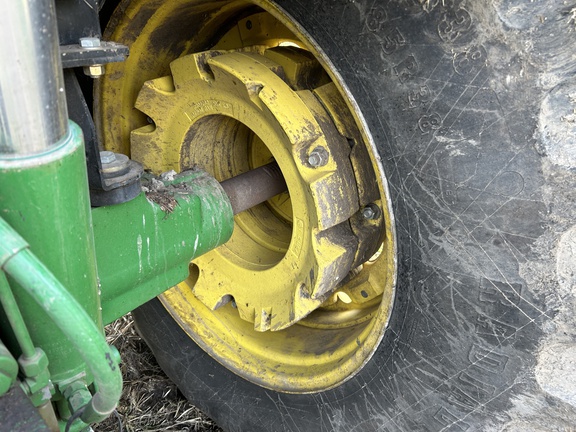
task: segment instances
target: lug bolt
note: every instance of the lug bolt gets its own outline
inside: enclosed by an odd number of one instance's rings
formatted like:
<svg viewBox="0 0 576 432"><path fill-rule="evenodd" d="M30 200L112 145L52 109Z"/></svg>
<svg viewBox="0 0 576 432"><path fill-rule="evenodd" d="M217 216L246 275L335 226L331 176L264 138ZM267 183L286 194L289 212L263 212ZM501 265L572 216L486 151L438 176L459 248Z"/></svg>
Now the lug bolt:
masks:
<svg viewBox="0 0 576 432"><path fill-rule="evenodd" d="M103 75L105 71L104 66L100 64L86 66L82 69L84 70L84 74L92 78L98 78ZM97 37L83 37L79 39L79 43L82 48L89 49L95 49L101 47L101 40Z"/></svg>
<svg viewBox="0 0 576 432"><path fill-rule="evenodd" d="M323 166L327 164L329 157L328 152L322 147L317 147L311 151L308 157L308 162L310 166L315 168Z"/></svg>
<svg viewBox="0 0 576 432"><path fill-rule="evenodd" d="M380 210L378 206L374 204L369 204L362 209L362 215L364 219L369 220L373 220L378 218L380 213Z"/></svg>
<svg viewBox="0 0 576 432"><path fill-rule="evenodd" d="M101 151L100 154L101 163L104 164L109 164L115 161L116 160L116 156L114 152L108 151Z"/></svg>

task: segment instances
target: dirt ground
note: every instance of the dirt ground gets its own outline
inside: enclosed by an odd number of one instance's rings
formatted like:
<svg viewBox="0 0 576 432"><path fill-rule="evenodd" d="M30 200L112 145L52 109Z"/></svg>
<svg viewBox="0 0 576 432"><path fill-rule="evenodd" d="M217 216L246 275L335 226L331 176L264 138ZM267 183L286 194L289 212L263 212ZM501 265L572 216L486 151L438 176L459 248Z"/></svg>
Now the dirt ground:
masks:
<svg viewBox="0 0 576 432"><path fill-rule="evenodd" d="M119 416L112 416L104 422L93 427L96 432L116 432L120 430L119 419L125 432L131 432L179 431L186 432L223 432L213 421L188 402L178 390L176 386L161 370L150 351L142 339L136 333L132 317L128 314L106 327L107 338L109 343L115 346L120 352L122 359L121 369L124 381L124 386L121 399L117 410Z"/></svg>

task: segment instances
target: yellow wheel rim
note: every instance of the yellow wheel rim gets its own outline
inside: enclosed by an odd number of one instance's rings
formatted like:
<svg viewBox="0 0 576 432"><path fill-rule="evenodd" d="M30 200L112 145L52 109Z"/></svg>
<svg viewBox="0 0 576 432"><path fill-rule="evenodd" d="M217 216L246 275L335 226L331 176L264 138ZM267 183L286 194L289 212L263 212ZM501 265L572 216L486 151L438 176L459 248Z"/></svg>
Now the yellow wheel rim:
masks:
<svg viewBox="0 0 576 432"><path fill-rule="evenodd" d="M190 278L162 295L161 301L187 334L219 362L250 381L278 391L306 393L332 388L355 374L370 358L382 337L392 305L395 269L394 234L385 181L367 131L339 79L322 55L286 15L266 2L226 2L216 5L184 0L163 3L157 8L149 8L154 2L132 2L114 16L110 39L131 45L131 55L125 63L111 66L96 88L97 108L106 148L127 153L155 172L186 169L198 165L221 181L276 159L290 191L236 216L235 232L230 242L191 263ZM197 23L193 34L166 31L184 20Z"/></svg>

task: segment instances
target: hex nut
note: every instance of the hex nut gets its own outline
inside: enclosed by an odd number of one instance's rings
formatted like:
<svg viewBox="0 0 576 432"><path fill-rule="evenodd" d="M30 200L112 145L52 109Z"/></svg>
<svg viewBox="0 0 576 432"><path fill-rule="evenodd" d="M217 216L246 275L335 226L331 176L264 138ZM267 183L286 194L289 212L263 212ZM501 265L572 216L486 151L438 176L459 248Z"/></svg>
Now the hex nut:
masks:
<svg viewBox="0 0 576 432"><path fill-rule="evenodd" d="M108 164L113 162L116 160L116 156L114 152L110 151L101 151L100 154L101 163L104 164Z"/></svg>
<svg viewBox="0 0 576 432"><path fill-rule="evenodd" d="M34 395L42 400L50 399L50 397L47 397L46 392L50 393L50 374L47 368L37 375L33 377L25 378L23 382L31 396Z"/></svg>
<svg viewBox="0 0 576 432"><path fill-rule="evenodd" d="M70 398L73 394L77 392L82 391L86 389L86 385L83 380L79 379L75 379L77 380L71 382L64 385L59 385L59 390L66 399Z"/></svg>
<svg viewBox="0 0 576 432"><path fill-rule="evenodd" d="M373 220L378 218L380 214L380 208L375 204L368 204L368 205L364 207L361 211L362 215L363 218L367 220Z"/></svg>
<svg viewBox="0 0 576 432"><path fill-rule="evenodd" d="M101 46L101 42L99 38L95 37L84 37L79 39L79 43L81 47L86 48L96 48Z"/></svg>
<svg viewBox="0 0 576 432"><path fill-rule="evenodd" d="M322 147L317 147L312 150L308 156L308 163L311 167L315 168L323 166L327 164L329 159L329 155L327 151Z"/></svg>
<svg viewBox="0 0 576 432"><path fill-rule="evenodd" d="M90 77L94 78L98 78L104 74L105 73L104 66L102 65L93 65L89 66L86 66L83 68L84 72L84 74Z"/></svg>
<svg viewBox="0 0 576 432"><path fill-rule="evenodd" d="M26 358L20 355L18 362L23 373L26 377L33 377L37 376L44 370L48 367L48 359L46 355L42 349L36 347L36 351L34 356L30 358Z"/></svg>

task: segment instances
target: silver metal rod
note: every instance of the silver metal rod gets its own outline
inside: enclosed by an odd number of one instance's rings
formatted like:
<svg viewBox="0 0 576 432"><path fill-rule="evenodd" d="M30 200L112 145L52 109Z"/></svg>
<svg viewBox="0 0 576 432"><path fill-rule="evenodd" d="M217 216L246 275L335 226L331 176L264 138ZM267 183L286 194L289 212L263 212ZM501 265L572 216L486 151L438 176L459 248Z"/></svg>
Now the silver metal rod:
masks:
<svg viewBox="0 0 576 432"><path fill-rule="evenodd" d="M229 179L222 182L221 185L228 196L230 200L234 214L238 214L267 200L278 194L287 190L287 185L279 167L276 162L273 162Z"/></svg>
<svg viewBox="0 0 576 432"><path fill-rule="evenodd" d="M53 0L11 0L3 2L0 19L0 157L23 157L43 152L49 149L67 133L67 112L63 76L59 54L55 7Z"/></svg>

